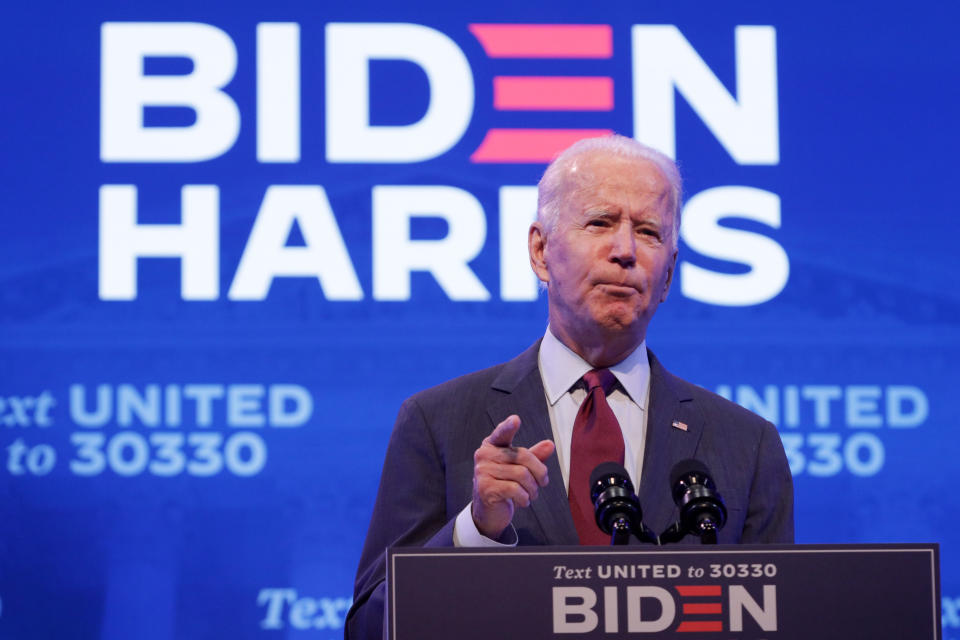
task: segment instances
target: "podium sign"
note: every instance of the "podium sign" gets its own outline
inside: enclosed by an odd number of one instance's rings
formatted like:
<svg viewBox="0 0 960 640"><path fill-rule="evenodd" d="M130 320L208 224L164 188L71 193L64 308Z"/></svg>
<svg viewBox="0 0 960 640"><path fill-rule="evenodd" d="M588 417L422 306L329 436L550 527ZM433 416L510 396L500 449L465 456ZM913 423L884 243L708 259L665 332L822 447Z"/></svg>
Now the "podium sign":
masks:
<svg viewBox="0 0 960 640"><path fill-rule="evenodd" d="M387 623L391 640L418 640L442 638L489 640L563 638L722 638L726 640L847 640L851 638L940 640L939 545L919 545L760 545L662 548L638 547L528 547L509 550L396 548L389 551Z"/></svg>

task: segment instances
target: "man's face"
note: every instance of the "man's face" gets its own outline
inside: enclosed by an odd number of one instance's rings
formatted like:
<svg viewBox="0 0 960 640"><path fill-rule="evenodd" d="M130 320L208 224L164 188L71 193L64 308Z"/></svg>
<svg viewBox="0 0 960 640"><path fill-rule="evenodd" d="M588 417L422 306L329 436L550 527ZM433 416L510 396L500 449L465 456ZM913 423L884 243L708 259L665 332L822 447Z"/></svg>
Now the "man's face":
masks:
<svg viewBox="0 0 960 640"><path fill-rule="evenodd" d="M561 204L555 227L544 235L542 245L538 248L536 225L531 230L531 258L538 277L547 283L551 325L573 341L591 343L617 338L636 346L644 339L647 326L660 302L666 298L675 262L672 202L669 183L655 164L641 159L620 157L600 152L588 152L576 158L566 170L565 186L559 197Z"/></svg>

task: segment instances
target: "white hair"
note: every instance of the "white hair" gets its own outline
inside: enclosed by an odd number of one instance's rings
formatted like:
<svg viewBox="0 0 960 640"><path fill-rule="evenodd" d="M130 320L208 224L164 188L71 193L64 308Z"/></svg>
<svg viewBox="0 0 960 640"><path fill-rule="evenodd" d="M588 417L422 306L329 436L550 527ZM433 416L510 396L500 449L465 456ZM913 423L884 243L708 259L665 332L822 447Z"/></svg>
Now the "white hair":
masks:
<svg viewBox="0 0 960 640"><path fill-rule="evenodd" d="M673 214L673 244L676 249L679 233L682 186L679 170L673 160L657 150L631 138L614 134L608 136L584 139L575 143L559 154L547 167L538 185L537 219L543 226L548 235L556 226L561 206L561 199L565 189L567 177L567 170L579 156L592 152L599 152L609 155L642 160L653 163L662 173L670 185Z"/></svg>

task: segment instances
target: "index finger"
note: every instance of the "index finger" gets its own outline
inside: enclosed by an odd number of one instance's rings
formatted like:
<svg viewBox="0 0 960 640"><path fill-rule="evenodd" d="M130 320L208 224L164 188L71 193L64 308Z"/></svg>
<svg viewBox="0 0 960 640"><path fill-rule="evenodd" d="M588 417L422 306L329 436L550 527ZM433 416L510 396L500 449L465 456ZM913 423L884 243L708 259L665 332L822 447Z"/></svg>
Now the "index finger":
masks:
<svg viewBox="0 0 960 640"><path fill-rule="evenodd" d="M496 427L490 435L485 439L489 444L499 447L508 447L512 446L512 441L520 426L520 418L516 415L510 415L500 423Z"/></svg>

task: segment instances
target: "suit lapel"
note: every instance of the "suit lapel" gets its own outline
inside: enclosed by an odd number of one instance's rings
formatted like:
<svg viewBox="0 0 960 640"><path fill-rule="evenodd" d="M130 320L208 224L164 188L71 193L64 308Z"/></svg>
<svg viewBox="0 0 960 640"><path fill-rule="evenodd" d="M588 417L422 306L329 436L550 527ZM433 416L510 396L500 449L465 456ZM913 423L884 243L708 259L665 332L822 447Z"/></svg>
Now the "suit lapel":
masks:
<svg viewBox="0 0 960 640"><path fill-rule="evenodd" d="M541 440L553 438L542 380L539 373L538 360L539 341L518 357L506 364L491 386L491 398L487 406L487 412L494 426L511 414L517 414L521 420L521 426L514 440L515 446L528 448ZM570 511L562 474L556 456L552 455L546 462L550 481L546 487L542 488L538 499L532 502L530 510L542 530L546 544L565 545L577 545L579 542Z"/></svg>
<svg viewBox="0 0 960 640"><path fill-rule="evenodd" d="M638 496L644 511L644 523L657 534L662 533L677 517L669 483L669 475L676 461L694 457L704 428L703 418L692 399L675 377L664 369L652 352L648 352L651 372L644 462ZM506 364L491 386L487 412L494 426L511 414L517 414L523 423L514 440L515 446L529 447L543 439L553 439L543 386L538 367L539 341L519 356ZM579 545L579 540L570 514L568 500L556 454L546 462L551 482L541 490L539 498L532 503L530 510L542 530L545 543L557 545ZM685 423L686 430L674 427L674 421Z"/></svg>
<svg viewBox="0 0 960 640"><path fill-rule="evenodd" d="M674 520L676 511L671 492L669 476L674 464L681 460L694 457L704 426L702 416L695 408L692 399L672 375L663 368L652 352L648 352L651 370L649 407L643 469L638 496L644 511L644 523L659 536ZM673 427L675 421L684 425L686 429Z"/></svg>

